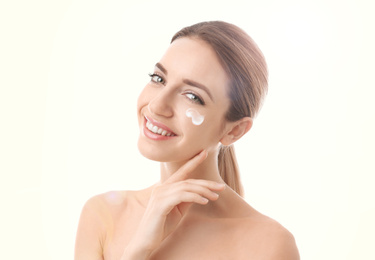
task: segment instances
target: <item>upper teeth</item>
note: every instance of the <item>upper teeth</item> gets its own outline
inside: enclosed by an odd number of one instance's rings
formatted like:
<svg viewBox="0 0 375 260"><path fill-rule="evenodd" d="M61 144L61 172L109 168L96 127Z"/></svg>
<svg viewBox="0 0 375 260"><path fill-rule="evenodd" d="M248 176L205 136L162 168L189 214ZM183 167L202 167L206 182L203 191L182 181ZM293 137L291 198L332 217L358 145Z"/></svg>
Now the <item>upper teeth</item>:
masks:
<svg viewBox="0 0 375 260"><path fill-rule="evenodd" d="M174 134L163 129L153 125L153 124L148 121L146 123L146 127L152 132L156 134L157 134L165 136L174 136Z"/></svg>

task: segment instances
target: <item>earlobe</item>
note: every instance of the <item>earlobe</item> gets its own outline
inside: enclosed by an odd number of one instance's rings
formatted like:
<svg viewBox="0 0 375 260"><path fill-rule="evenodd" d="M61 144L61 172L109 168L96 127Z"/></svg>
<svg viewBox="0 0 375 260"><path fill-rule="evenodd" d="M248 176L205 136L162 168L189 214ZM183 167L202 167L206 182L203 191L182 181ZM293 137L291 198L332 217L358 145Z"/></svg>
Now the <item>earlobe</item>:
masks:
<svg viewBox="0 0 375 260"><path fill-rule="evenodd" d="M220 141L223 145L227 146L232 144L239 139L250 130L253 124L253 119L249 117L245 117L235 122L233 122L233 124L229 130L223 137Z"/></svg>

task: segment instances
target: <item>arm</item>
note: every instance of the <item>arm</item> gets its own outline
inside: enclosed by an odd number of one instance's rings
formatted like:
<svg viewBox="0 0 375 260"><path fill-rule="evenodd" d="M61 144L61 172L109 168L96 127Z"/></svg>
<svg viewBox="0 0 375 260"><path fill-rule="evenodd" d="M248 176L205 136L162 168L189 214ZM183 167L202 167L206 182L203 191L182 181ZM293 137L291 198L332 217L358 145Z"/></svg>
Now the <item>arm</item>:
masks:
<svg viewBox="0 0 375 260"><path fill-rule="evenodd" d="M80 218L77 232L76 236L75 253L74 260L103 260L103 248L102 250L103 235L105 230L103 218L101 216L101 208L100 204L99 197L93 197L87 201L82 210Z"/></svg>

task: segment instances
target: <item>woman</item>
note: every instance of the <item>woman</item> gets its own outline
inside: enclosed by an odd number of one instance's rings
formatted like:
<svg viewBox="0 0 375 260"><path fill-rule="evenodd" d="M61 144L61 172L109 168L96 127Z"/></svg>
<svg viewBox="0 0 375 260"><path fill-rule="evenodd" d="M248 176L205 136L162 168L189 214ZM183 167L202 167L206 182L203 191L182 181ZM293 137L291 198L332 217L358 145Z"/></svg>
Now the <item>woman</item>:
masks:
<svg viewBox="0 0 375 260"><path fill-rule="evenodd" d="M267 90L267 69L263 55L251 38L236 26L221 21L200 23L183 29L174 36L168 50L156 65L150 81L139 96L137 107L140 131L138 146L141 153L147 158L161 162L161 181L145 190L112 192L96 196L89 200L83 208L77 234L75 259L113 259L117 260L146 259L238 259L293 260L299 257L293 236L277 222L259 213L244 201L232 144L249 131Z"/></svg>

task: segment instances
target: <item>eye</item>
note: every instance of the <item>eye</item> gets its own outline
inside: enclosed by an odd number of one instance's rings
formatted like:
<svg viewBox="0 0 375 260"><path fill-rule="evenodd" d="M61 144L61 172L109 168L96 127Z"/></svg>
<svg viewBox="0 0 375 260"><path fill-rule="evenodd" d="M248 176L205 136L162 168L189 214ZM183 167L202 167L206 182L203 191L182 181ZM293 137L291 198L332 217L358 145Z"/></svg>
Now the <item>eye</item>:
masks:
<svg viewBox="0 0 375 260"><path fill-rule="evenodd" d="M159 75L155 73L149 73L149 77L150 76L152 82L157 83L165 84L165 80Z"/></svg>
<svg viewBox="0 0 375 260"><path fill-rule="evenodd" d="M204 101L197 95L193 93L187 93L185 94L186 96L191 102L196 103L201 105L205 105Z"/></svg>

